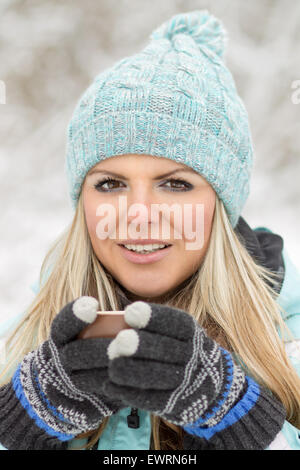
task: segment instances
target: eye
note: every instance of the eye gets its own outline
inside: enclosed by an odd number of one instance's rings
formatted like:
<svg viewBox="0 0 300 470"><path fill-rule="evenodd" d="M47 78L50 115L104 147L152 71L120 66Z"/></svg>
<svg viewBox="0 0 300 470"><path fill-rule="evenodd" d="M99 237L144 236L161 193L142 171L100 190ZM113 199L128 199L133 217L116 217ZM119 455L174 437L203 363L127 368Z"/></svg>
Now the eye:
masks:
<svg viewBox="0 0 300 470"><path fill-rule="evenodd" d="M103 192L108 192L114 189L114 185L121 183L120 181L109 177L107 177L103 179L98 181L94 186L96 190ZM171 183L173 187L173 190L170 186L171 191L182 191L180 190L186 191L190 190L194 187L192 185L184 180L179 178L175 179L169 178L171 179L165 180L164 184ZM110 186L106 188L104 188L104 187L106 184ZM173 184L175 184L175 190L173 185Z"/></svg>
<svg viewBox="0 0 300 470"><path fill-rule="evenodd" d="M95 189L100 190L98 191L106 192L111 191L109 190L113 188L107 189L103 189L103 186L106 184L112 185L112 183L120 183L120 181L114 179L109 177L107 177L104 179L99 181L94 185Z"/></svg>
<svg viewBox="0 0 300 470"><path fill-rule="evenodd" d="M182 186L178 188L178 186L177 187L175 190L176 191L182 189L185 191L192 189L193 186L189 183L182 179L179 178L175 179L170 179L166 180L166 183L175 183L176 185ZM172 191L174 191L173 189Z"/></svg>

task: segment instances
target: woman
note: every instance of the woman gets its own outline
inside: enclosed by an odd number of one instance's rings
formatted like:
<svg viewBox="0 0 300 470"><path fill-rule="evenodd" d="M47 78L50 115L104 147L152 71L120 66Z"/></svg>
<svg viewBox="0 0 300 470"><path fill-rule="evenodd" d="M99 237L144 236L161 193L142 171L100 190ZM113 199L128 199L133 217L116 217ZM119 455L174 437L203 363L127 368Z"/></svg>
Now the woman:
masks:
<svg viewBox="0 0 300 470"><path fill-rule="evenodd" d="M48 253L41 269L39 293L11 337L8 359L0 377L0 442L5 449L69 449L78 447L104 449L246 449L299 448L299 430L300 380L295 367L296 348L287 355L284 342L295 346L299 328L300 299L295 296L300 280L284 251L281 237L265 229L252 230L240 215L248 195L253 152L246 110L237 93L232 76L223 63L225 32L220 22L205 10L175 16L152 33L150 44L140 53L124 59L97 77L81 98L70 122L66 168L75 215L71 225ZM125 321L131 328L120 332L114 339L102 338L78 339L80 332L96 319L97 311L125 309ZM288 288L294 281L292 296Z"/></svg>

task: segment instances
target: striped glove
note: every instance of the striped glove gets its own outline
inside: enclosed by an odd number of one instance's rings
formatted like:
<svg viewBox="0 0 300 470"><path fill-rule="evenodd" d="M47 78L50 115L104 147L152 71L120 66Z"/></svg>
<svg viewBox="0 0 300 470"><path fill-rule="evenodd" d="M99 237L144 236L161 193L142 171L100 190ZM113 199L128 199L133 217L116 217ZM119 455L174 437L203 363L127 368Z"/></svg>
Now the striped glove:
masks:
<svg viewBox="0 0 300 470"><path fill-rule="evenodd" d="M57 449L66 447L66 443L80 433L97 428L104 418L118 411L122 406L121 400L108 398L103 392L102 385L108 377L108 365L107 348L111 339L103 338L77 339L78 333L97 317L98 301L92 297L83 296L67 304L53 320L49 339L43 343L35 350L27 354L19 365L11 382L0 389L0 443L9 449ZM13 434L9 428L14 428Z"/></svg>
<svg viewBox="0 0 300 470"><path fill-rule="evenodd" d="M263 449L272 441L281 428L285 418L284 407L269 393L244 374L243 370L234 362L231 354L206 335L205 331L200 327L192 316L181 310L168 306L138 301L125 307L125 322L134 329L122 330L108 346L109 366L109 379L103 388L109 396L122 399L127 405L147 410L181 427L190 434L209 443L210 447L230 449L239 448L243 449L252 448Z"/></svg>

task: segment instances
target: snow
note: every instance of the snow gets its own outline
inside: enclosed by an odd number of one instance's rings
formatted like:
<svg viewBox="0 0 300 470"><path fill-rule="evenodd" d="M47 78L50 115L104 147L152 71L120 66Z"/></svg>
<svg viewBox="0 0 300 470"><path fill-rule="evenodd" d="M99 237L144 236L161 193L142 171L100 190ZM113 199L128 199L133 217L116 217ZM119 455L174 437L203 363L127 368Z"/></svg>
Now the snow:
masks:
<svg viewBox="0 0 300 470"><path fill-rule="evenodd" d="M234 77L240 94L248 110L255 152L255 165L251 182L251 193L242 214L251 227L266 226L283 237L285 245L295 264L300 268L300 184L300 106L292 98L294 90L291 85L299 79L300 33L300 3L292 0L255 0L251 2L236 0L188 1L162 0L104 0L100 1L30 0L23 2L16 0L0 0L0 78L6 85L6 104L0 104L1 244L0 321L24 310L34 295L29 286L37 280L42 261L51 244L71 221L73 213L69 199L63 167L65 154L66 128L78 98L91 82L94 76L123 57L132 55L146 46L151 31L176 13L206 8L223 22L229 34L226 62Z"/></svg>

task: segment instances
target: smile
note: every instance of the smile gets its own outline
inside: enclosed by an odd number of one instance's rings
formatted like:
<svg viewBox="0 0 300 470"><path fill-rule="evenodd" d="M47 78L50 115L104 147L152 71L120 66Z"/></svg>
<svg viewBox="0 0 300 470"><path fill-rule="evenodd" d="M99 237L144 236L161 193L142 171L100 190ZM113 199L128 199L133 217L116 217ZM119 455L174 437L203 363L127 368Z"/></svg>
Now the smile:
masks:
<svg viewBox="0 0 300 470"><path fill-rule="evenodd" d="M141 264L151 263L160 260L166 256L170 251L173 245L160 245L156 244L150 245L131 245L119 245L121 252L125 259L134 263Z"/></svg>

